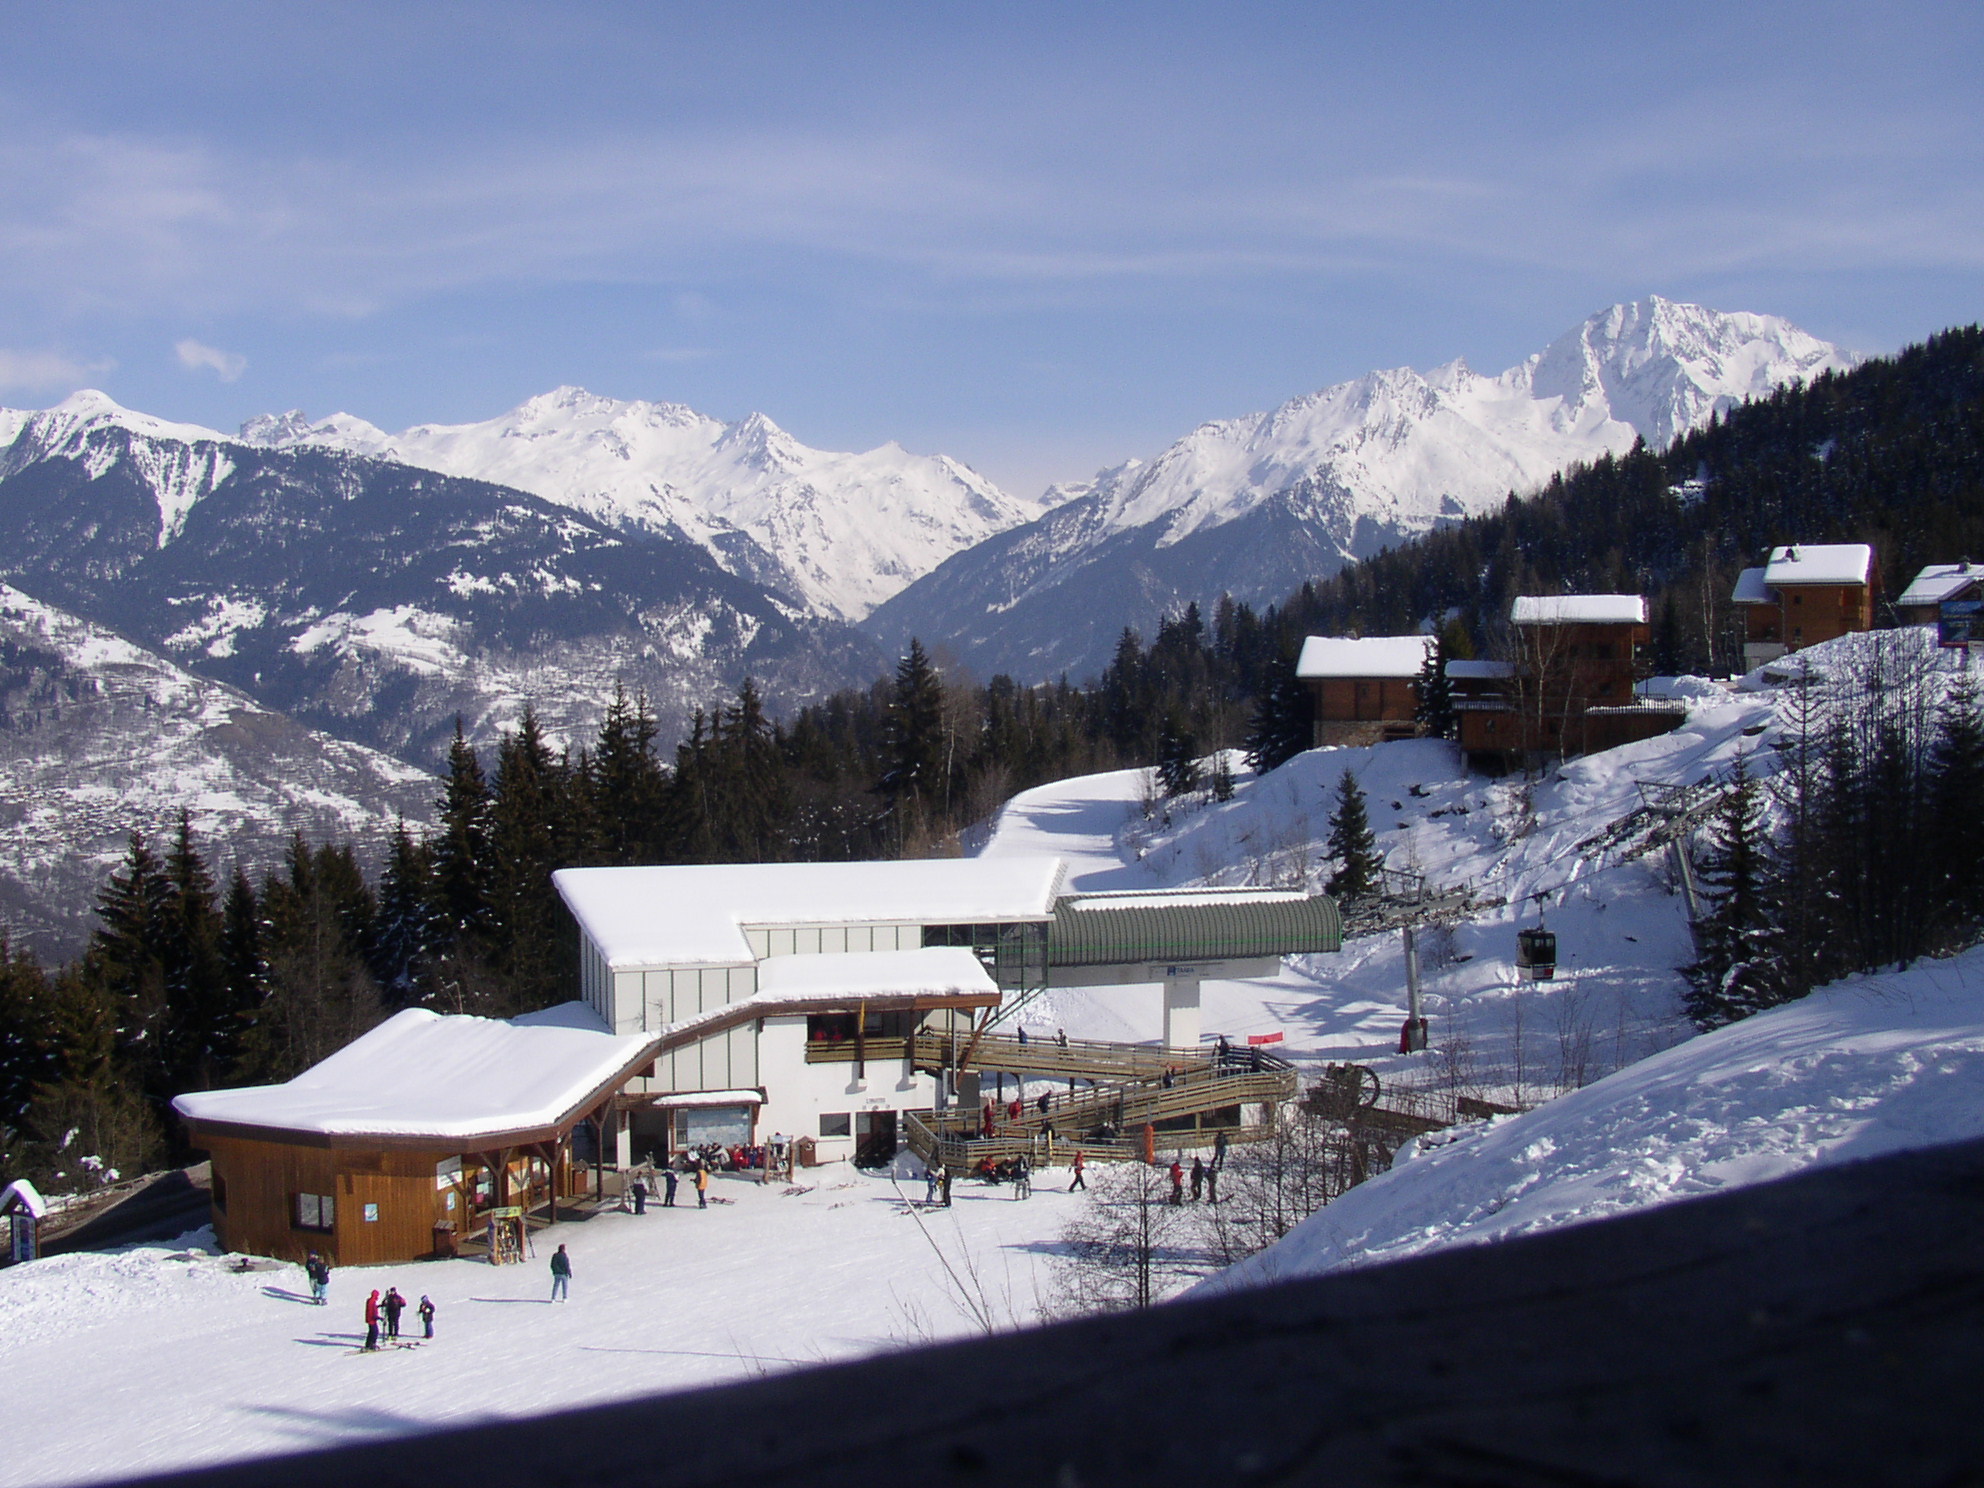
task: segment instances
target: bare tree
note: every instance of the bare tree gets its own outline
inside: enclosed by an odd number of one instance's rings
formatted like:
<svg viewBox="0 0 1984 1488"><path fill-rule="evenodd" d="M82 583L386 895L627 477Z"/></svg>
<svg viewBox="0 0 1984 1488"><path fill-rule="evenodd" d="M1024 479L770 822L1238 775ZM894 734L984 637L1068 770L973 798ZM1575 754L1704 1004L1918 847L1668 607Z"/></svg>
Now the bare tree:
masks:
<svg viewBox="0 0 1984 1488"><path fill-rule="evenodd" d="M1139 1162L1127 1162L1097 1169L1089 1200L1063 1230L1060 1255L1055 1258L1054 1297L1045 1310L1051 1315L1070 1316L1149 1307L1192 1274L1193 1252L1185 1248L1189 1237L1184 1208L1170 1204L1170 1180L1161 1166Z"/></svg>

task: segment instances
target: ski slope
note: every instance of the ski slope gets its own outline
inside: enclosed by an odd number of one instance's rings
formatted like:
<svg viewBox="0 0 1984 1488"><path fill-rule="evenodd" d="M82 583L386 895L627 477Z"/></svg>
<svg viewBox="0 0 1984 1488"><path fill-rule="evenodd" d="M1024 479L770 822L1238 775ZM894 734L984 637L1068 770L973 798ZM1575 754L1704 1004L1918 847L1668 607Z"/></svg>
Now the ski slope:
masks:
<svg viewBox="0 0 1984 1488"><path fill-rule="evenodd" d="M0 1391L0 1484L11 1487L96 1481L567 1408L641 1394L696 1387L975 1331L981 1313L1002 1328L1034 1319L1047 1249L1076 1203L1049 1174L1028 1202L969 1181L955 1185L953 1208L912 1214L902 1196L920 1199L923 1188L839 1165L801 1173L802 1194L721 1175L703 1212L685 1184L686 1209L609 1213L535 1234L536 1258L508 1268L465 1260L337 1270L326 1308L312 1307L300 1266L240 1274L211 1249L210 1229L171 1245L56 1257L0 1271L0 1338L6 1346L6 1388ZM359 1354L365 1294L391 1284L414 1304L426 1293L438 1306L438 1340L421 1348ZM549 1303L549 1252L565 1242L575 1270L569 1303ZM402 1328L419 1332L410 1308Z"/></svg>
<svg viewBox="0 0 1984 1488"><path fill-rule="evenodd" d="M1201 1285L1215 1292L1378 1263L1456 1244L1489 1242L1789 1175L1808 1168L1984 1136L1984 947L1944 961L1841 981L1791 1004L1698 1037L1530 1112L1423 1138L1388 1173L1349 1192L1305 1221L1278 1244Z"/></svg>

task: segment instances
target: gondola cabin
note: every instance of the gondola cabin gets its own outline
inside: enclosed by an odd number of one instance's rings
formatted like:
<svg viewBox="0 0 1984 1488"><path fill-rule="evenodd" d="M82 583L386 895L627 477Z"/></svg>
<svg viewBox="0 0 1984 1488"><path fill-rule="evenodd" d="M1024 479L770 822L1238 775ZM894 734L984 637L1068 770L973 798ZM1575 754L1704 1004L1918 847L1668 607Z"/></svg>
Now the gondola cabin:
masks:
<svg viewBox="0 0 1984 1488"><path fill-rule="evenodd" d="M1557 956L1557 938L1555 933L1543 928L1525 928L1518 932L1517 961L1518 974L1525 981L1545 981L1554 979Z"/></svg>

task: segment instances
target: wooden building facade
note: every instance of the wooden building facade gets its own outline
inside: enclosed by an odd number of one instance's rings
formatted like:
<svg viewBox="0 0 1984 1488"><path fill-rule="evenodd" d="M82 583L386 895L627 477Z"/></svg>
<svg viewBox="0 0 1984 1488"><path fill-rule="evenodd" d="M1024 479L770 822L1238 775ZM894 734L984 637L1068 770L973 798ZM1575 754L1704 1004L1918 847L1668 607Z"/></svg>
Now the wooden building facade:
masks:
<svg viewBox="0 0 1984 1488"><path fill-rule="evenodd" d="M1454 697L1461 746L1474 763L1496 769L1520 760L1596 752L1671 731L1685 714L1673 704L1643 702L1636 695L1641 653L1650 636L1644 598L1637 595L1570 595L1518 598L1510 612L1515 655L1499 678L1477 663L1467 689Z"/></svg>
<svg viewBox="0 0 1984 1488"><path fill-rule="evenodd" d="M1433 636L1414 635L1394 637L1307 637L1297 663L1297 678L1312 692L1315 746L1364 745L1417 735L1418 682L1435 644Z"/></svg>
<svg viewBox="0 0 1984 1488"><path fill-rule="evenodd" d="M402 1012L286 1085L194 1093L175 1100L193 1144L209 1153L215 1237L226 1250L299 1260L313 1250L340 1266L392 1263L452 1252L488 1232L492 1213L543 1209L555 1220L557 1201L587 1190L583 1159L596 1157L611 1140L618 1092L653 1065L655 1040L572 1027L443 1016L415 1009Z"/></svg>
<svg viewBox="0 0 1984 1488"><path fill-rule="evenodd" d="M1873 628L1874 549L1864 544L1824 545L1793 544L1772 549L1763 567L1742 570L1731 598L1744 616L1744 664L1748 670L1805 647Z"/></svg>

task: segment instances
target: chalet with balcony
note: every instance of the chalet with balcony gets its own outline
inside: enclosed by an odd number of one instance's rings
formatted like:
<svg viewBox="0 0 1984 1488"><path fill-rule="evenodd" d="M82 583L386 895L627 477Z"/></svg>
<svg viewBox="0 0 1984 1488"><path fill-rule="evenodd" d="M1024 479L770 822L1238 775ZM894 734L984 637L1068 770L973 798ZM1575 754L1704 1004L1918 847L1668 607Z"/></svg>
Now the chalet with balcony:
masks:
<svg viewBox="0 0 1984 1488"><path fill-rule="evenodd" d="M1413 737L1417 731L1418 680L1436 643L1430 635L1386 637L1307 637L1297 663L1297 674L1314 698L1314 742L1316 746L1372 744L1390 739Z"/></svg>
<svg viewBox="0 0 1984 1488"><path fill-rule="evenodd" d="M1747 670L1805 647L1872 628L1873 615L1874 553L1866 544L1792 544L1772 549L1763 567L1745 569L1740 574L1731 599L1744 613L1744 662Z"/></svg>
<svg viewBox="0 0 1984 1488"><path fill-rule="evenodd" d="M1514 658L1504 663L1449 663L1449 677L1467 686L1454 692L1462 746L1474 763L1496 769L1517 761L1594 752L1671 731L1684 715L1678 706L1645 700L1636 695L1640 651L1650 637L1644 597L1636 595L1520 596L1511 609Z"/></svg>

